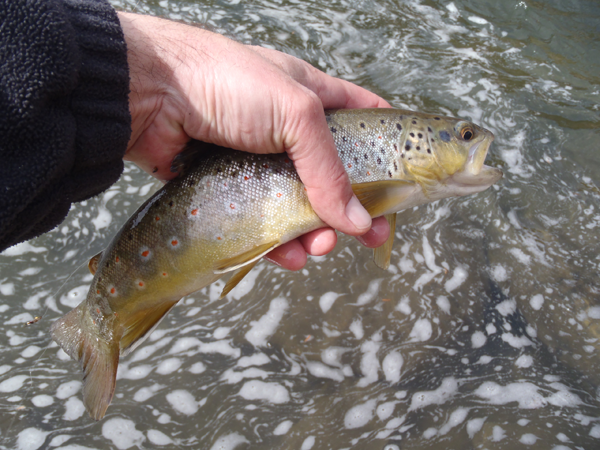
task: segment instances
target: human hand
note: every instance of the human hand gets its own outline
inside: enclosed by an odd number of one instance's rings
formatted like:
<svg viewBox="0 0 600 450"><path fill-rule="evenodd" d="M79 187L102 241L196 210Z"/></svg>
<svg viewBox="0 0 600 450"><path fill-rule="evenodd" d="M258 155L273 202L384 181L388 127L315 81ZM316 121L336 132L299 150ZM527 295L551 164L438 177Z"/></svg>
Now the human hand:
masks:
<svg viewBox="0 0 600 450"><path fill-rule="evenodd" d="M359 240L366 246L375 247L385 242L389 233L387 221L381 217L372 221L352 192L347 175L340 161L324 117L324 109L347 108L390 107L385 100L355 85L329 76L296 58L273 50L246 46L206 30L148 16L119 13L127 44L131 83L130 106L132 117L132 135L125 158L160 179L167 180L173 176L170 169L172 159L191 138L253 153L270 153L287 152L305 186L312 206L321 219L332 227L350 235L360 236ZM267 259L288 269L297 270L306 264L306 254L322 255L332 250L337 239L334 229L324 227L283 245L267 255Z"/></svg>

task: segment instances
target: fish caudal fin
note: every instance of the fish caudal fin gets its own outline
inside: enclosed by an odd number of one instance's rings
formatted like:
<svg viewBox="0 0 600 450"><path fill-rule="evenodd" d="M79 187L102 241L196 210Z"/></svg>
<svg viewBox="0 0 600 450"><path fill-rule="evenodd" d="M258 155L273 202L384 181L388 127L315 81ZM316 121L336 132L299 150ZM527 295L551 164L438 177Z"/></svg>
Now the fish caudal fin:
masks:
<svg viewBox="0 0 600 450"><path fill-rule="evenodd" d="M119 340L106 340L96 332L95 327L92 331L85 322L92 319L86 316L84 302L54 323L51 328L51 336L62 348L65 352L75 360L80 362L84 373L83 384L83 402L88 412L93 419L100 420L104 415L114 395L119 357Z"/></svg>

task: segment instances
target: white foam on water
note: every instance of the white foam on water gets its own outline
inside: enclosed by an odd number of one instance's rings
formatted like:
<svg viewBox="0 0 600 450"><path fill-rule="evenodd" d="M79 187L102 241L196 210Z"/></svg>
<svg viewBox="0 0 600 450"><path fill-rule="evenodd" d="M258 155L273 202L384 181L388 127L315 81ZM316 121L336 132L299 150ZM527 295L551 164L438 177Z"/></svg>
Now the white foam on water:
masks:
<svg viewBox="0 0 600 450"><path fill-rule="evenodd" d="M54 401L53 397L48 395L42 394L35 396L31 399L31 402L37 407L43 407L51 405Z"/></svg>
<svg viewBox="0 0 600 450"><path fill-rule="evenodd" d="M229 333L231 329L231 327L218 327L214 330L213 335L213 337L218 340L224 339Z"/></svg>
<svg viewBox="0 0 600 450"><path fill-rule="evenodd" d="M19 433L17 440L17 450L36 450L40 448L45 444L46 437L50 432L44 432L34 427L30 427L23 430Z"/></svg>
<svg viewBox="0 0 600 450"><path fill-rule="evenodd" d="M467 277L468 273L463 267L457 266L454 271L452 277L446 282L444 286L447 292L451 292L459 287L463 284Z"/></svg>
<svg viewBox="0 0 600 450"><path fill-rule="evenodd" d="M332 346L327 348L321 352L321 358L324 363L330 366L338 367L342 367L341 359L344 353L352 350L348 348Z"/></svg>
<svg viewBox="0 0 600 450"><path fill-rule="evenodd" d="M416 410L432 404L442 404L454 397L454 396L458 391L458 381L453 377L447 377L442 380L441 386L436 389L431 391L420 391L413 394L409 411Z"/></svg>
<svg viewBox="0 0 600 450"><path fill-rule="evenodd" d="M283 386L276 382L265 382L257 380L252 380L246 382L237 394L247 400L263 400L273 404L280 404L289 402L290 398L288 390Z"/></svg>
<svg viewBox="0 0 600 450"><path fill-rule="evenodd" d="M257 321L251 322L251 328L245 335L246 339L255 346L267 346L267 341L275 332L279 325L284 314L287 310L289 306L288 301L284 298L280 297L271 301L268 312Z"/></svg>
<svg viewBox="0 0 600 450"><path fill-rule="evenodd" d="M236 364L240 367L260 366L261 365L268 364L270 361L269 357L265 354L261 352L258 352L250 356L246 356L239 358Z"/></svg>
<svg viewBox="0 0 600 450"><path fill-rule="evenodd" d="M9 296L14 295L14 283L10 283L2 284L0 282L0 294L4 295L5 296ZM8 307L7 308L1 311L2 312L9 308Z"/></svg>
<svg viewBox="0 0 600 450"><path fill-rule="evenodd" d="M8 372L12 367L12 366L4 364L5 365L0 365L0 375L4 375L3 374Z"/></svg>
<svg viewBox="0 0 600 450"><path fill-rule="evenodd" d="M102 434L105 439L112 441L113 445L119 449L124 450L134 446L140 446L145 440L143 433L136 429L134 421L117 417L105 421L102 427Z"/></svg>
<svg viewBox="0 0 600 450"><path fill-rule="evenodd" d="M21 352L21 356L25 358L30 358L36 355L41 349L41 348L35 345L30 345L32 346L29 346Z"/></svg>
<svg viewBox="0 0 600 450"><path fill-rule="evenodd" d="M71 289L67 294L60 296L60 303L70 308L74 308L78 306L86 297L90 287L90 285L81 285Z"/></svg>
<svg viewBox="0 0 600 450"><path fill-rule="evenodd" d="M364 375L357 384L359 387L363 387L375 382L378 380L378 373L380 366L377 356L377 352L381 346L376 340L377 336L373 339L365 342L361 345L361 351L363 354L360 365L361 371Z"/></svg>
<svg viewBox="0 0 600 450"><path fill-rule="evenodd" d="M492 268L490 272L491 277L496 281L498 282L502 282L507 280L508 279L508 275L506 270L505 267L500 264L495 264Z"/></svg>
<svg viewBox="0 0 600 450"><path fill-rule="evenodd" d="M555 382L550 384L550 386L558 391L546 398L547 402L555 406L560 407L574 407L579 405L583 402L577 395L573 393L568 390L567 386L557 382Z"/></svg>
<svg viewBox="0 0 600 450"><path fill-rule="evenodd" d="M542 294L536 294L530 299L530 303L531 307L535 310L540 310L542 307L544 303L544 298Z"/></svg>
<svg viewBox="0 0 600 450"><path fill-rule="evenodd" d="M451 307L450 302L448 298L444 296L439 296L436 300L437 305L441 310L447 314L450 314Z"/></svg>
<svg viewBox="0 0 600 450"><path fill-rule="evenodd" d="M23 242L13 246L5 250L0 254L6 256L19 256L29 252L36 253L42 253L48 251L46 247L36 247L32 245L28 242Z"/></svg>
<svg viewBox="0 0 600 450"><path fill-rule="evenodd" d="M20 277L21 276L29 276L36 275L41 272L42 268L40 267L31 267L19 272Z"/></svg>
<svg viewBox="0 0 600 450"><path fill-rule="evenodd" d="M29 321L33 320L33 316L29 313L21 313L14 316L9 320L4 322L4 325L26 324ZM18 345L24 341L20 340L19 344L16 344L11 343L11 345Z"/></svg>
<svg viewBox="0 0 600 450"><path fill-rule="evenodd" d="M312 449L315 443L315 436L308 436L303 442L301 446L300 450L308 450Z"/></svg>
<svg viewBox="0 0 600 450"><path fill-rule="evenodd" d="M248 378L259 378L266 379L269 375L269 373L263 370L256 368L252 367L245 370L237 372L232 369L229 369L222 373L221 380L225 381L230 384L238 383L242 380Z"/></svg>
<svg viewBox="0 0 600 450"><path fill-rule="evenodd" d="M563 433L558 433L556 436L557 439L562 442L570 442L570 439ZM598 426L599 430L600 433L600 426ZM599 432L599 436L600 438L600 434Z"/></svg>
<svg viewBox="0 0 600 450"><path fill-rule="evenodd" d="M480 431L486 419L487 418L476 418L469 420L467 423L466 430L468 434L469 438L473 438L476 433Z"/></svg>
<svg viewBox="0 0 600 450"><path fill-rule="evenodd" d="M180 368L182 364L182 360L178 358L168 358L168 359L161 361L157 368L156 367L156 372L163 375L169 374L174 372Z"/></svg>
<svg viewBox="0 0 600 450"><path fill-rule="evenodd" d="M319 300L319 305L323 312L323 313L327 313L331 308L333 305L335 301L340 295L338 293L330 291L322 295Z"/></svg>
<svg viewBox="0 0 600 450"><path fill-rule="evenodd" d="M173 440L168 436L158 430L150 429L147 433L148 440L153 444L161 446L173 444Z"/></svg>
<svg viewBox="0 0 600 450"><path fill-rule="evenodd" d="M422 435L424 439L430 439L435 436L437 435L438 431L435 427L430 427L424 431Z"/></svg>
<svg viewBox="0 0 600 450"><path fill-rule="evenodd" d="M517 307L516 301L513 299L509 299L511 300L507 300L503 301L497 305L496 305L495 309L503 316L507 316L512 314L516 311Z"/></svg>
<svg viewBox="0 0 600 450"><path fill-rule="evenodd" d="M525 265L529 265L531 261L531 257L523 252L521 249L517 248L512 248L508 250L519 262Z"/></svg>
<svg viewBox="0 0 600 450"><path fill-rule="evenodd" d="M486 332L488 335L492 335L492 334L496 333L497 330L495 326L491 323L490 323L486 325Z"/></svg>
<svg viewBox="0 0 600 450"><path fill-rule="evenodd" d="M396 306L395 309L400 312L406 315L407 315L411 314L412 310L410 306L410 300L407 296L403 296Z"/></svg>
<svg viewBox="0 0 600 450"><path fill-rule="evenodd" d="M600 306L594 306L589 308L586 314L587 314L587 317L594 319L600 319Z"/></svg>
<svg viewBox="0 0 600 450"><path fill-rule="evenodd" d="M324 378L331 379L335 381L342 382L345 378L342 370L328 366L320 362L314 361L310 361L305 364L310 374L318 378Z"/></svg>
<svg viewBox="0 0 600 450"><path fill-rule="evenodd" d="M431 337L433 332L431 323L428 319L424 318L425 319L418 319L415 323L408 337L413 341L423 342L429 340Z"/></svg>
<svg viewBox="0 0 600 450"><path fill-rule="evenodd" d="M482 355L479 359L475 364L487 364L493 360L493 358L487 355Z"/></svg>
<svg viewBox="0 0 600 450"><path fill-rule="evenodd" d="M399 351L392 351L385 356L382 363L382 367L386 380L391 383L397 383L400 379L401 375L401 371L403 364L403 358Z"/></svg>
<svg viewBox="0 0 600 450"><path fill-rule="evenodd" d="M361 319L356 319L350 324L349 329L354 335L357 340L361 340L364 336L364 332L363 328L362 321Z"/></svg>
<svg viewBox="0 0 600 450"><path fill-rule="evenodd" d="M499 426L495 426L493 427L492 436L492 441L497 442L503 440L506 436L504 429Z"/></svg>
<svg viewBox="0 0 600 450"><path fill-rule="evenodd" d="M96 218L90 220L98 232L101 229L109 226L112 220L112 216L108 209L104 205L98 206L97 214Z"/></svg>
<svg viewBox="0 0 600 450"><path fill-rule="evenodd" d="M439 430L439 435L444 435L448 433L451 429L459 425L464 422L468 414L470 409L468 408L459 407L452 412L448 420Z"/></svg>
<svg viewBox="0 0 600 450"><path fill-rule="evenodd" d="M134 394L133 399L138 402L144 402L155 395L159 390L166 386L155 384L149 387L142 387Z"/></svg>
<svg viewBox="0 0 600 450"><path fill-rule="evenodd" d="M165 396L167 400L175 411L181 414L188 415L192 415L196 413L199 408L199 404L191 393L187 390L179 389L180 390L175 390Z"/></svg>
<svg viewBox="0 0 600 450"><path fill-rule="evenodd" d="M83 382L73 380L62 384L57 388L56 395L57 399L65 399L77 393L81 388Z"/></svg>
<svg viewBox="0 0 600 450"><path fill-rule="evenodd" d="M526 433L521 436L519 440L522 444L529 445L534 445L539 438L535 435L530 433Z"/></svg>
<svg viewBox="0 0 600 450"><path fill-rule="evenodd" d="M396 402L392 401L390 402L386 402L381 404L377 406L376 413L379 419L383 421L384 420L388 419L393 413L395 408Z"/></svg>
<svg viewBox="0 0 600 450"><path fill-rule="evenodd" d="M13 392L18 390L22 387L24 383L29 377L25 375L17 375L7 379L0 383L0 392Z"/></svg>
<svg viewBox="0 0 600 450"><path fill-rule="evenodd" d="M69 435L58 435L54 437L53 437L49 444L50 447L56 447L60 446L73 437ZM65 448L64 446L63 449Z"/></svg>
<svg viewBox="0 0 600 450"><path fill-rule="evenodd" d="M480 387L475 390L474 394L483 399L487 399L490 404L497 405L502 405L514 402L518 402L519 408L526 409L536 409L545 406L546 402L543 396L539 394L537 385L527 382L523 382L511 383L505 386L502 386L494 382L489 381L483 383Z"/></svg>
<svg viewBox="0 0 600 450"><path fill-rule="evenodd" d="M487 337L484 333L480 331L476 331L471 335L471 339L472 347L475 348L479 348L483 346L484 346L487 341Z"/></svg>
<svg viewBox="0 0 600 450"><path fill-rule="evenodd" d="M346 412L344 419L344 425L346 429L352 429L361 427L365 425L372 420L374 411L376 404L376 400L372 399L364 403L355 406Z"/></svg>
<svg viewBox="0 0 600 450"><path fill-rule="evenodd" d="M356 304L357 306L361 306L369 303L373 301L376 297L379 291L382 279L377 279L370 281L366 291L358 296Z"/></svg>
<svg viewBox="0 0 600 450"><path fill-rule="evenodd" d="M522 355L515 361L515 365L519 368L528 368L532 366L533 364L533 358L529 355Z"/></svg>
<svg viewBox="0 0 600 450"><path fill-rule="evenodd" d="M73 421L78 419L84 415L85 411L85 407L82 401L77 397L70 397L65 403L65 412L62 416L63 420L69 421Z"/></svg>
<svg viewBox="0 0 600 450"><path fill-rule="evenodd" d="M219 437L213 445L210 450L234 450L238 445L249 443L249 441L242 435L238 433L234 432L234 433Z"/></svg>
<svg viewBox="0 0 600 450"><path fill-rule="evenodd" d="M153 370L154 366L150 365L140 365L129 369L128 364L122 364L118 366L117 375L117 380L122 379L138 380L146 377Z"/></svg>
<svg viewBox="0 0 600 450"><path fill-rule="evenodd" d="M276 435L282 435L287 434L293 425L293 423L291 420L287 420L278 424L276 428L274 429L273 434Z"/></svg>
<svg viewBox="0 0 600 450"><path fill-rule="evenodd" d="M511 346L515 348L522 348L528 346L533 345L533 342L523 335L519 337L514 335L510 333L502 333L501 339L506 342Z"/></svg>
<svg viewBox="0 0 600 450"><path fill-rule="evenodd" d="M590 436L596 438L600 438L600 425L594 425L591 429L589 433Z"/></svg>
<svg viewBox="0 0 600 450"><path fill-rule="evenodd" d="M236 300L240 300L254 289L258 277L264 269L265 265L259 263L256 267L247 274L243 279L228 295L229 296Z"/></svg>
<svg viewBox="0 0 600 450"><path fill-rule="evenodd" d="M474 23L482 25L487 24L488 24L488 21L486 19L476 16L470 16L469 15L468 20Z"/></svg>

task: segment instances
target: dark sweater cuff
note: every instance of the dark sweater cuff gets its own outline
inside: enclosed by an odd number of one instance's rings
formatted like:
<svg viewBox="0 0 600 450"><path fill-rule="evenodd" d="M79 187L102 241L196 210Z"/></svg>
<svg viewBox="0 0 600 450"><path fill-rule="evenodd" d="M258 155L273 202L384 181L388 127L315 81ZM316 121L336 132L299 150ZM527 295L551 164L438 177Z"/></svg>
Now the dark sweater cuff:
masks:
<svg viewBox="0 0 600 450"><path fill-rule="evenodd" d="M4 138L0 145L0 155L3 161L0 165L0 250L48 231L64 220L72 202L84 200L101 192L117 181L123 169L123 158L131 132L131 120L128 101L129 83L126 45L116 12L106 0L0 0L0 19L4 30L10 31L0 36L0 77L2 94L0 102L0 133Z"/></svg>

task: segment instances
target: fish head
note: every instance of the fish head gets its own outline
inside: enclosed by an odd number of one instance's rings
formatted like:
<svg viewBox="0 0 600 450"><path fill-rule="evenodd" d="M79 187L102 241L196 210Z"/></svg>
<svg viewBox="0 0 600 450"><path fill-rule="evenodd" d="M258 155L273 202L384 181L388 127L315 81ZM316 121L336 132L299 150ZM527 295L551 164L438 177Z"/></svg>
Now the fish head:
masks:
<svg viewBox="0 0 600 450"><path fill-rule="evenodd" d="M455 196L463 196L483 191L503 177L502 171L484 164L490 146L494 139L493 133L484 128L465 120L434 115L413 116L405 130L400 160L406 174L421 186L426 196L431 200Z"/></svg>

